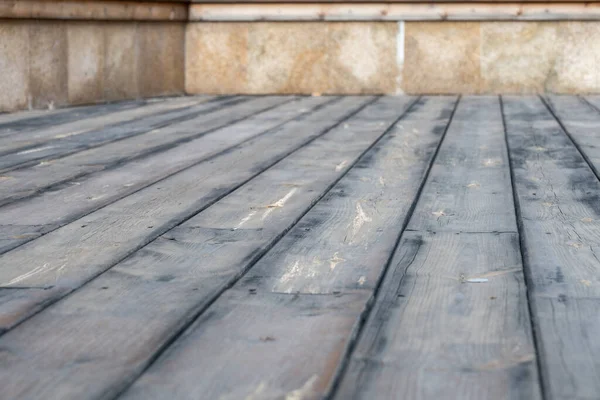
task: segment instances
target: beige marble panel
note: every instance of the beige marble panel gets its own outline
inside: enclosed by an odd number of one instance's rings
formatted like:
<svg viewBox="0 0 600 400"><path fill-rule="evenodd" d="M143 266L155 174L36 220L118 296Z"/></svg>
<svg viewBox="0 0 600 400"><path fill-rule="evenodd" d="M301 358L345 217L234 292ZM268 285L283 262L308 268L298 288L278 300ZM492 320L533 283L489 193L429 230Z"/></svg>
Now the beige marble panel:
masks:
<svg viewBox="0 0 600 400"><path fill-rule="evenodd" d="M347 23L332 23L329 32L329 46L328 50L330 59L328 81L328 92L340 94L384 93L392 94L397 92L397 78L400 72L397 60L397 48L398 26L396 22L351 22Z"/></svg>
<svg viewBox="0 0 600 400"><path fill-rule="evenodd" d="M185 24L179 23L148 23L139 23L138 32L139 47L138 52L138 85L141 96L145 97L180 94L184 92L185 74L184 76Z"/></svg>
<svg viewBox="0 0 600 400"><path fill-rule="evenodd" d="M186 39L186 59L185 63L186 85L186 92L191 93L222 94L247 93L248 42L249 24L227 23L192 23L187 26Z"/></svg>
<svg viewBox="0 0 600 400"><path fill-rule="evenodd" d="M405 92L410 93L437 94L448 93L479 93L481 84L480 67L480 24L476 22L406 22L405 27L405 52L402 85Z"/></svg>
<svg viewBox="0 0 600 400"><path fill-rule="evenodd" d="M70 104L93 103L104 100L104 59L105 49L104 30L105 26L101 23L83 22L69 22L67 27L68 43L68 95Z"/></svg>
<svg viewBox="0 0 600 400"><path fill-rule="evenodd" d="M558 23L558 40L557 47L559 48L556 60L549 74L546 88L548 92L563 93L600 93L600 22L569 21Z"/></svg>
<svg viewBox="0 0 600 400"><path fill-rule="evenodd" d="M0 27L0 111L10 111L27 107L30 94L29 89L29 23L25 22L11 22L1 21Z"/></svg>
<svg viewBox="0 0 600 400"><path fill-rule="evenodd" d="M68 56L67 27L65 23L56 21L36 21L30 23L30 59L29 84L33 108L51 108L68 104Z"/></svg>
<svg viewBox="0 0 600 400"><path fill-rule="evenodd" d="M486 22L481 24L481 66L482 88L485 93L543 93L554 64L559 53L557 24L553 22Z"/></svg>
<svg viewBox="0 0 600 400"><path fill-rule="evenodd" d="M126 22L124 23L109 23L105 28L104 84L104 96L106 100L132 99L139 96L138 84L137 45L137 23Z"/></svg>
<svg viewBox="0 0 600 400"><path fill-rule="evenodd" d="M263 94L274 93L288 94L299 93L330 93L329 71L331 67L329 53L329 30L330 24L314 22L302 23L294 22L292 23L253 23L249 29L247 77L247 89L249 93Z"/></svg>

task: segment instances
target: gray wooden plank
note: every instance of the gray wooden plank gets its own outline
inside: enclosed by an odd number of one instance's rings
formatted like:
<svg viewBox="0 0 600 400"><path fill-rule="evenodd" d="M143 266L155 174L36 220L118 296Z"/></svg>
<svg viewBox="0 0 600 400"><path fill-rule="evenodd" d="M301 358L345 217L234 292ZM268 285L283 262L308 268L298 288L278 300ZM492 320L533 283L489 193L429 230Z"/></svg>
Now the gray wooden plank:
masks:
<svg viewBox="0 0 600 400"><path fill-rule="evenodd" d="M512 233L411 232L404 234L382 287L336 395L335 399L540 399L540 395L536 368L536 357L532 340L517 235ZM481 283L469 283L474 279L487 279Z"/></svg>
<svg viewBox="0 0 600 400"><path fill-rule="evenodd" d="M69 119L65 120L47 117L33 123L30 129L23 129L16 134L0 136L0 154L5 155L12 151L19 151L59 136L66 136L70 134L77 134L109 124L114 121L113 119L126 121L141 116L150 115L155 111L179 105L185 106L203 102L203 98L182 97L174 100L149 103L130 103L126 104L118 103L85 107L83 110L73 109Z"/></svg>
<svg viewBox="0 0 600 400"><path fill-rule="evenodd" d="M235 285L214 302L190 328L124 394L123 398L159 399L169 395L182 399L209 398L322 398L331 384L364 309L395 245L419 188L424 179L451 115L443 110L452 109L454 100L447 98L427 98L417 103L415 113L410 113L360 159L356 165ZM168 368L169 380L161 379Z"/></svg>
<svg viewBox="0 0 600 400"><path fill-rule="evenodd" d="M50 110L40 110L24 112L17 112L0 116L0 137L3 137L23 132L28 132L50 126L64 124L81 119L88 118L114 112L134 109L145 105L152 102L145 100L136 100L98 105L80 106L48 111Z"/></svg>
<svg viewBox="0 0 600 400"><path fill-rule="evenodd" d="M279 127L295 117L303 117L302 108L311 104L319 105L331 100L305 98L298 104L293 103L277 106L286 100L278 97L264 97L230 110L223 115L215 116L203 121L204 133L198 133L197 125L199 121L191 120L161 132L161 136L170 136L173 132L182 136L175 146L169 144L166 151L158 151L154 149L143 157L133 159L122 165L56 185L29 198L0 207L0 252L6 251L66 224L112 202L124 197L173 174L195 165L204 160L252 138ZM226 124L248 117L249 114L254 116L248 120L232 125ZM183 140L187 135L196 138L190 141ZM253 115L265 110L266 114ZM161 146L158 150L166 149Z"/></svg>
<svg viewBox="0 0 600 400"><path fill-rule="evenodd" d="M274 244L358 159L389 127L415 99L407 97L386 97L368 106L321 137L289 156L204 211L158 238L71 295L7 333L0 341L0 347L14 355L10 362L0 367L0 385L5 393L13 397L75 399L117 393L140 373L158 351L169 343L208 304ZM103 360L74 370L67 366L74 359ZM72 350L66 350L58 342L62 342Z"/></svg>
<svg viewBox="0 0 600 400"><path fill-rule="evenodd" d="M584 99L593 106L598 109L600 109L600 95L587 95L589 96L584 96Z"/></svg>
<svg viewBox="0 0 600 400"><path fill-rule="evenodd" d="M94 212L84 217L5 254L0 259L0 286L5 287L5 303L0 303L0 321L5 329L13 326L45 306L67 294L112 266L175 226L206 208L286 157L327 132L331 128L373 99L349 97L318 110L301 120L294 120L277 129L251 139L230 150L187 169ZM20 287L29 294L16 293L15 287ZM196 150L188 146L188 151L193 154Z"/></svg>
<svg viewBox="0 0 600 400"><path fill-rule="evenodd" d="M600 130L600 111L579 97L575 96L546 96L543 100L559 120L566 132L589 161L591 167L596 169L596 175L600 170L595 166L600 166L600 140L597 135Z"/></svg>
<svg viewBox="0 0 600 400"><path fill-rule="evenodd" d="M518 238L500 104L498 97L463 97L454 117L408 226L420 229L404 233L380 288L335 396L339 399L537 399L541 397ZM446 215L439 215L439 209L453 210ZM507 192L508 196L492 194L497 190ZM454 162L467 168L456 171ZM486 161L490 159L499 161L490 167ZM473 180L479 185L467 187ZM440 224L440 216L449 219Z"/></svg>
<svg viewBox="0 0 600 400"><path fill-rule="evenodd" d="M600 390L600 342L596 339L600 333L600 262L597 257L600 241L600 211L598 207L600 183L581 155L539 98L535 97L504 97L503 101L509 147L520 214L525 265L545 396L551 399L596 399Z"/></svg>
<svg viewBox="0 0 600 400"><path fill-rule="evenodd" d="M0 178L0 206L25 197L31 196L74 179L81 180L85 175L102 170L119 167L130 161L169 149L203 136L220 127L236 123L256 113L260 113L280 104L275 100L267 99L242 103L233 105L214 111L213 107L219 107L219 103L215 105L206 104L198 106L198 111L191 114L182 111L183 121L176 123L166 122L167 126L157 129L152 129L147 132L98 147L78 152L58 159L42 161L33 166L4 173ZM265 117L257 115L257 119ZM287 102L281 99L279 103ZM294 100L290 97L287 101Z"/></svg>
<svg viewBox="0 0 600 400"><path fill-rule="evenodd" d="M40 160L46 161L65 156L80 151L141 134L219 110L228 105L246 101L245 97L244 98L218 99L208 102L200 100L189 100L184 103L161 103L120 113L114 113L101 117L89 119L47 130L36 131L36 135L59 133L51 137L45 137L39 141L32 141L26 138L21 140L11 136L10 144L0 147L0 172L5 173L17 168L21 168L36 164ZM78 129L72 128L74 124L88 126ZM22 146L23 142L32 143Z"/></svg>
<svg viewBox="0 0 600 400"><path fill-rule="evenodd" d="M446 138L430 174L421 196L421 200L409 224L408 229L423 231L477 231L484 232L492 230L516 232L514 208L509 206L513 203L512 192L506 189L511 187L509 169L499 102L496 96L462 97L462 99Z"/></svg>

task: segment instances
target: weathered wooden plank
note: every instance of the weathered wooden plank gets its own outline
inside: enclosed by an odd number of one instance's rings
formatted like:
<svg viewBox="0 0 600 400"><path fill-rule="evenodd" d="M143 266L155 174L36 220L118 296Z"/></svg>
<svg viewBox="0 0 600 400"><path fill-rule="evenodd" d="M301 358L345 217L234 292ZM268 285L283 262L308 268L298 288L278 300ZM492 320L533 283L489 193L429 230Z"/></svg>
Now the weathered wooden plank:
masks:
<svg viewBox="0 0 600 400"><path fill-rule="evenodd" d="M590 95L584 97L585 101L586 101L590 104L597 109L600 109L600 95Z"/></svg>
<svg viewBox="0 0 600 400"><path fill-rule="evenodd" d="M38 111L19 112L2 115L0 119L0 138L17 133L30 131L56 125L65 124L81 119L90 118L108 113L134 109L145 105L150 101L144 100L135 100L101 105L81 106L49 111L48 110Z"/></svg>
<svg viewBox="0 0 600 400"><path fill-rule="evenodd" d="M277 127L302 114L303 104L321 104L329 100L323 99L305 99L299 104L284 105L264 115L257 115L244 123L229 126L225 123L236 121L261 111L275 107L285 100L275 97L265 97L231 110L225 115L214 116L202 122L204 133L198 133L198 120L191 120L160 132L162 137L169 136L173 133L197 139L189 141L178 140L178 146L169 145L170 150L159 152L154 149L143 157L132 160L123 165L54 186L33 196L18 202L6 205L0 209L0 232L3 242L0 242L0 253L31 240L41 234L51 231L84 215L204 160L265 132Z"/></svg>
<svg viewBox="0 0 600 400"><path fill-rule="evenodd" d="M38 130L31 133L39 137L33 140L25 134L10 136L0 148L0 171L4 172L34 164L39 160L50 160L107 143L142 134L152 130L161 128L173 123L182 122L207 113L218 110L224 106L246 100L240 97L231 99L219 99L206 103L201 100L190 100L180 104L163 103L139 108L135 110L118 113L114 113L101 117L87 119L45 130Z"/></svg>
<svg viewBox="0 0 600 400"><path fill-rule="evenodd" d="M163 235L62 301L12 330L0 340L0 346L14 355L9 363L0 368L0 385L5 393L14 397L76 399L118 392L142 371L160 349L165 346L208 304L275 243L356 161L389 127L415 99L407 97L386 97L368 106L327 133L283 160L201 213ZM73 370L67 366L72 359L105 360L91 363L81 369ZM12 378L26 370L30 371L17 382ZM40 349L44 362L33 353L32 349ZM23 339L30 342L25 351ZM62 342L71 349L56 344Z"/></svg>
<svg viewBox="0 0 600 400"><path fill-rule="evenodd" d="M408 226L410 230L487 232L491 230L516 232L516 223L513 207L507 206L513 203L512 192L508 189L511 185L499 100L495 97L463 97L455 115L446 138L430 174L421 196L421 200Z"/></svg>
<svg viewBox="0 0 600 400"><path fill-rule="evenodd" d="M33 195L48 188L63 184L73 179L81 179L87 174L101 170L118 167L130 161L172 148L200 137L220 127L236 123L254 114L267 110L275 104L271 99L265 101L247 102L235 105L230 105L226 108L204 115L202 111L197 117L158 129L154 129L142 134L104 145L100 147L82 151L59 159L41 162L29 168L14 170L4 174L0 180L0 206L21 198ZM265 116L260 114L254 118L262 118ZM298 112L302 107L292 109ZM283 99L281 103L287 102Z"/></svg>
<svg viewBox="0 0 600 400"><path fill-rule="evenodd" d="M600 183L581 155L539 98L527 97L504 97L503 101L509 147L520 214L526 272L545 395L552 399L596 399L600 390L600 342L596 339L600 334L600 262L597 257L600 241L600 210L598 206Z"/></svg>
<svg viewBox="0 0 600 400"><path fill-rule="evenodd" d="M311 113L305 118L290 122L279 128L255 137L231 149L111 204L59 229L3 255L0 259L0 286L13 288L22 287L29 295L5 293L5 303L0 303L0 326L6 329L21 321L47 304L58 299L104 271L167 231L225 196L265 170L326 132L372 99L349 97ZM188 151L192 153L196 151L188 145ZM15 288L4 291L20 292ZM227 136L226 131L220 136Z"/></svg>
<svg viewBox="0 0 600 400"><path fill-rule="evenodd" d="M175 99L156 101L147 101L141 100L77 107L49 112L37 117L7 122L0 124L0 154L5 155L8 151L23 148L41 141L51 139L55 136L69 132L83 132L87 130L99 127L112 121L107 115L126 119L130 112L134 119L136 115L144 115L145 109L158 110L168 104L176 107L179 103L184 106L193 104L195 97L180 97ZM199 97L195 101L199 104L204 99Z"/></svg>
<svg viewBox="0 0 600 400"><path fill-rule="evenodd" d="M415 113L410 113L361 158L355 166L235 285L206 310L202 317L125 393L124 398L163 399L167 392L180 398L246 398L253 395L259 398L321 398L329 387L363 310L396 242L412 203L426 174L450 117L444 110L452 109L452 98L427 98L417 103ZM158 382L165 369L169 368L169 382Z"/></svg>
<svg viewBox="0 0 600 400"><path fill-rule="evenodd" d="M597 134L600 130L600 111L579 97L573 96L548 96L543 99L547 105L559 120L566 132L588 159L592 168L596 170L598 176L600 169L600 139Z"/></svg>
<svg viewBox="0 0 600 400"><path fill-rule="evenodd" d="M378 399L509 399L540 399L540 390L518 239L500 105L497 97L463 97L446 136L408 226L420 229L404 233L348 365L335 398ZM508 196L492 194L497 190L508 192ZM486 161L491 159L499 161L490 166ZM442 216L440 209L452 211ZM477 186L467 186L472 181L478 182Z"/></svg>
<svg viewBox="0 0 600 400"><path fill-rule="evenodd" d="M387 275L335 398L378 399L540 399L536 367L536 359L532 338L517 235L512 233L457 233L408 232L404 234ZM479 284L474 280L486 280Z"/></svg>

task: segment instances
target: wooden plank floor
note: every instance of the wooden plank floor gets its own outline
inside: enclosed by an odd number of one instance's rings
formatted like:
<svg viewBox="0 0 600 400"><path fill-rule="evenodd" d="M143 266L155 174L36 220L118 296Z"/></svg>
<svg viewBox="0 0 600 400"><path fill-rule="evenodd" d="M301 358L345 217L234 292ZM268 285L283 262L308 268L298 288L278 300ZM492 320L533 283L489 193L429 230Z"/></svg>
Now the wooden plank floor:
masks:
<svg viewBox="0 0 600 400"><path fill-rule="evenodd" d="M600 399L600 98L568 96L401 96L395 97L197 96L0 115L0 399L340 399Z"/></svg>

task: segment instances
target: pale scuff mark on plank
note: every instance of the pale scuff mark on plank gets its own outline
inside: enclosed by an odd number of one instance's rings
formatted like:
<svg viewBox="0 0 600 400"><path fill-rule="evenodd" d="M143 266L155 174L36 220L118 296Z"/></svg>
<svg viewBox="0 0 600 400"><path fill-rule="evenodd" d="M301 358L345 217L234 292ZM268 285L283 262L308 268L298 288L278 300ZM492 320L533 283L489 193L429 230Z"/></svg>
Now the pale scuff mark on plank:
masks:
<svg viewBox="0 0 600 400"><path fill-rule="evenodd" d="M338 264L346 260L340 257L339 258L338 252L335 252L333 256L329 261L330 261L330 268L332 271L336 268L337 264Z"/></svg>
<svg viewBox="0 0 600 400"><path fill-rule="evenodd" d="M379 183L383 186L385 186L385 180L381 175L379 178Z"/></svg>
<svg viewBox="0 0 600 400"><path fill-rule="evenodd" d="M485 279L499 276L516 272L518 272L522 271L522 269L518 267L514 267L516 268L504 269L505 270L492 271L487 273L474 276L467 277L467 281L469 281L477 279Z"/></svg>
<svg viewBox="0 0 600 400"><path fill-rule="evenodd" d="M335 170L337 171L341 171L344 167L348 165L348 161L346 160L345 160L336 165Z"/></svg>
<svg viewBox="0 0 600 400"><path fill-rule="evenodd" d="M35 149L26 150L16 153L18 155L22 155L29 154L46 150L53 148L55 146L43 146L45 147L33 148Z"/></svg>
<svg viewBox="0 0 600 400"><path fill-rule="evenodd" d="M438 220L441 217L446 215L444 211L445 210L441 210L433 212L432 213L433 215L437 217Z"/></svg>
<svg viewBox="0 0 600 400"><path fill-rule="evenodd" d="M365 276L361 276L358 280L359 281L357 281L360 286L364 285L366 281L366 277Z"/></svg>
<svg viewBox="0 0 600 400"><path fill-rule="evenodd" d="M357 202L356 207L356 215L352 223L352 235L351 242L357 234L365 223L371 222L373 220L365 212L359 202Z"/></svg>
<svg viewBox="0 0 600 400"><path fill-rule="evenodd" d="M318 259L314 259L313 263L305 264L301 263L300 260L296 260L291 267L283 274L279 280L279 284L275 286L273 290L276 292L287 293L294 293L294 283L299 280L316 278L319 273L318 266L320 263Z"/></svg>
<svg viewBox="0 0 600 400"><path fill-rule="evenodd" d="M472 182L466 186L469 188L475 188L480 186L481 185L477 182Z"/></svg>
<svg viewBox="0 0 600 400"><path fill-rule="evenodd" d="M232 229L236 230L239 229L241 227L247 222L256 214L256 210L252 210L247 216L243 218L235 228Z"/></svg>
<svg viewBox="0 0 600 400"><path fill-rule="evenodd" d="M487 167L498 166L502 164L502 160L498 159L493 159L489 158L485 160L484 159L483 165Z"/></svg>
<svg viewBox="0 0 600 400"><path fill-rule="evenodd" d="M85 129L87 130L82 130L70 132L68 133L58 134L54 136L54 138L59 139L65 138L77 135L89 131L89 129Z"/></svg>
<svg viewBox="0 0 600 400"><path fill-rule="evenodd" d="M262 396L267 388L267 386L265 382L261 382L254 392L246 396L245 400L258 400L263 398L263 396Z"/></svg>
<svg viewBox="0 0 600 400"><path fill-rule="evenodd" d="M286 195L274 203L267 205L267 209L264 213L261 219L264 220L271 214L274 208L282 208L285 204L294 194L297 190L297 188L292 188Z"/></svg>
<svg viewBox="0 0 600 400"><path fill-rule="evenodd" d="M471 279L467 279L466 282L471 283L486 283L490 280L486 278L469 278Z"/></svg>
<svg viewBox="0 0 600 400"><path fill-rule="evenodd" d="M317 375L313 375L302 387L291 392L286 395L285 400L301 400L311 398L313 394L313 387L317 380Z"/></svg>
<svg viewBox="0 0 600 400"><path fill-rule="evenodd" d="M41 266L39 266L28 272L19 276L18 276L6 283L1 285L0 286L9 286L14 285L35 275L50 272L56 269L58 274L57 277L57 281L60 276L60 272L66 267L67 263L57 266L49 267L48 263L46 263Z"/></svg>

